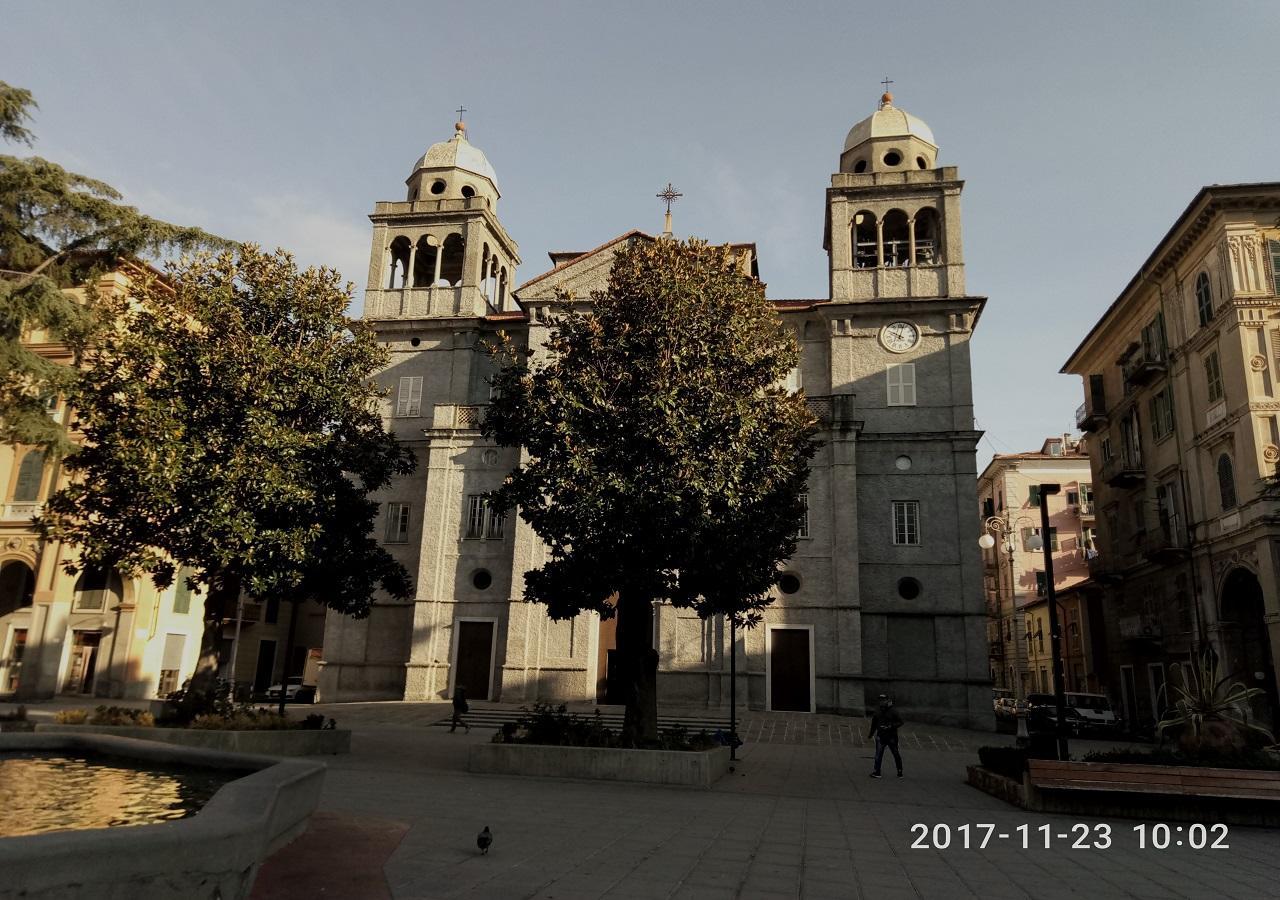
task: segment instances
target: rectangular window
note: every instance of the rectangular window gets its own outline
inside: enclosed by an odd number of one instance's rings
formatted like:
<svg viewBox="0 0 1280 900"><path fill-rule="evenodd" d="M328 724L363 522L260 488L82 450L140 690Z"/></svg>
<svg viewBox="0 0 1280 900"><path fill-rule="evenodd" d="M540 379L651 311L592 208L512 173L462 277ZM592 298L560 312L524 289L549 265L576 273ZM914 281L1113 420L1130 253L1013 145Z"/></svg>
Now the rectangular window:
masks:
<svg viewBox="0 0 1280 900"><path fill-rule="evenodd" d="M898 545L920 545L919 526L919 501L892 501L893 523L893 544Z"/></svg>
<svg viewBox="0 0 1280 900"><path fill-rule="evenodd" d="M1036 583L1036 592L1037 596L1044 596L1047 592L1047 580L1044 571L1035 571ZM1041 642L1043 639L1041 636Z"/></svg>
<svg viewBox="0 0 1280 900"><path fill-rule="evenodd" d="M887 405L892 406L916 406L916 390L915 363L905 363L887 365Z"/></svg>
<svg viewBox="0 0 1280 900"><path fill-rule="evenodd" d="M1041 535L1041 529L1038 527L1028 527L1023 529L1023 546L1025 551L1032 552L1041 552L1038 550L1034 550L1031 545L1031 537ZM1057 527L1050 527L1049 532L1049 546L1052 551L1056 551L1060 549Z"/></svg>
<svg viewBox="0 0 1280 900"><path fill-rule="evenodd" d="M802 510L799 524L796 534L797 538L809 538L809 517L808 492L804 492L799 495L799 499Z"/></svg>
<svg viewBox="0 0 1280 900"><path fill-rule="evenodd" d="M1038 508L1041 504L1040 489L1039 485L1031 485L1029 488L1029 505L1033 508Z"/></svg>
<svg viewBox="0 0 1280 900"><path fill-rule="evenodd" d="M982 505L983 517L989 518L995 515L995 509L994 498L991 497L983 498Z"/></svg>
<svg viewBox="0 0 1280 900"><path fill-rule="evenodd" d="M416 417L421 415L421 404L423 380L423 376L406 376L400 378L397 398L396 417Z"/></svg>
<svg viewBox="0 0 1280 900"><path fill-rule="evenodd" d="M1149 408L1153 438L1159 440L1171 434L1174 427L1173 409L1171 393L1170 389L1166 388L1151 398L1149 402Z"/></svg>
<svg viewBox="0 0 1280 900"><path fill-rule="evenodd" d="M501 539L503 536L503 531L505 516L503 513L497 511L492 501L486 500L487 523L486 536L491 539Z"/></svg>
<svg viewBox="0 0 1280 900"><path fill-rule="evenodd" d="M1114 456L1114 451L1110 436L1102 437L1101 446L1101 454L1104 461L1110 461Z"/></svg>
<svg viewBox="0 0 1280 900"><path fill-rule="evenodd" d="M175 583L175 590L173 608L174 614L188 614L190 610L191 598L193 593L187 582L187 578L184 572L180 570Z"/></svg>
<svg viewBox="0 0 1280 900"><path fill-rule="evenodd" d="M1078 506L1080 501L1080 496L1078 491L1072 490L1067 492L1067 504L1070 506Z"/></svg>
<svg viewBox="0 0 1280 900"><path fill-rule="evenodd" d="M385 543L405 543L408 539L408 531L410 516L410 503L387 503L387 516L385 538Z"/></svg>
<svg viewBox="0 0 1280 900"><path fill-rule="evenodd" d="M485 519L486 509L485 498L481 495L468 495L467 519L465 537L469 539L479 539L484 537L485 531Z"/></svg>
<svg viewBox="0 0 1280 900"><path fill-rule="evenodd" d="M1214 350L1206 356L1204 361L1208 391L1208 400L1212 403L1222 399L1224 395L1218 351Z"/></svg>

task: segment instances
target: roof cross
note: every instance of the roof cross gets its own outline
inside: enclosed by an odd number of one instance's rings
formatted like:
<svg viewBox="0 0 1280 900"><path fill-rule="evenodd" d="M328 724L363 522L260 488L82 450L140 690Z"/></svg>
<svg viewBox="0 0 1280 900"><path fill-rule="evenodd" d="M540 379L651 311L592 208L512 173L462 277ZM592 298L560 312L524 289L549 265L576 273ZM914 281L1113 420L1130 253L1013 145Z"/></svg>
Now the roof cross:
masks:
<svg viewBox="0 0 1280 900"><path fill-rule="evenodd" d="M885 87L885 92L888 92L890 84L895 83L895 82L887 77L880 82Z"/></svg>
<svg viewBox="0 0 1280 900"><path fill-rule="evenodd" d="M464 105L460 105L456 111L458 114L458 121L461 122L462 120L462 116L467 110Z"/></svg>
<svg viewBox="0 0 1280 900"><path fill-rule="evenodd" d="M671 211L671 204L677 199L681 198L683 194L674 189L673 185L669 182L665 189L657 194L656 197L665 201L666 205L666 212L669 217Z"/></svg>

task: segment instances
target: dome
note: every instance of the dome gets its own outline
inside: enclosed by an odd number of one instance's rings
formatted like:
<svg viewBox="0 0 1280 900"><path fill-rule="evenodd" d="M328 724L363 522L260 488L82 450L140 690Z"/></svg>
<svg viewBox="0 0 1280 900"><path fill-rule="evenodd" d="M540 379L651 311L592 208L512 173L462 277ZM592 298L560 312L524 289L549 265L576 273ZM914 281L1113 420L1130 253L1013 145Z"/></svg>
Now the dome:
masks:
<svg viewBox="0 0 1280 900"><path fill-rule="evenodd" d="M929 126L922 120L892 105L892 95L885 94L881 102L880 108L870 116L854 125L847 135L844 145L845 152L872 139L914 136L936 148L935 138Z"/></svg>
<svg viewBox="0 0 1280 900"><path fill-rule="evenodd" d="M466 137L465 127L459 122L454 137L450 140L433 144L417 162L414 167L414 172L424 169L457 169L466 171L487 179L497 191L496 173L482 151L470 144Z"/></svg>

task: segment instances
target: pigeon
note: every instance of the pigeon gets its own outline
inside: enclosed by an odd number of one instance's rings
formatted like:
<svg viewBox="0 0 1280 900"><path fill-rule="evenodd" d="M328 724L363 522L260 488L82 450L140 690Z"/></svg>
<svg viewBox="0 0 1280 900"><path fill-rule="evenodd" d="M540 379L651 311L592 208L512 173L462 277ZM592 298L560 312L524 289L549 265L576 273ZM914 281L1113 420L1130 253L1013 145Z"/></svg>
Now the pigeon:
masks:
<svg viewBox="0 0 1280 900"><path fill-rule="evenodd" d="M492 843L493 839L492 835L488 826L486 825L477 837L476 843L482 854L486 854Z"/></svg>

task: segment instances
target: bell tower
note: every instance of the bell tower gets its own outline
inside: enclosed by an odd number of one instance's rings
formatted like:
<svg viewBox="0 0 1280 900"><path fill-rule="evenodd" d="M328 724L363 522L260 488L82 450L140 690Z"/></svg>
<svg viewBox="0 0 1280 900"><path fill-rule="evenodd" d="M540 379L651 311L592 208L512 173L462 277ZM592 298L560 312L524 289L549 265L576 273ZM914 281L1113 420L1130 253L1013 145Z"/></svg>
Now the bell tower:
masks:
<svg viewBox="0 0 1280 900"><path fill-rule="evenodd" d="M830 298L835 301L960 297L965 295L959 200L963 184L955 167L936 166L938 148L928 124L894 105L892 94L885 92L876 111L850 129L841 154L839 171L833 175L827 193L824 247L829 257Z"/></svg>
<svg viewBox="0 0 1280 900"><path fill-rule="evenodd" d="M483 153L468 141L465 122L457 121L453 138L432 145L414 166L407 180L406 201L377 202L370 218L374 226L364 312L365 319L413 319L451 317L478 317L512 308L511 292L519 260L518 247L498 221L496 209L500 194L494 170Z"/></svg>

